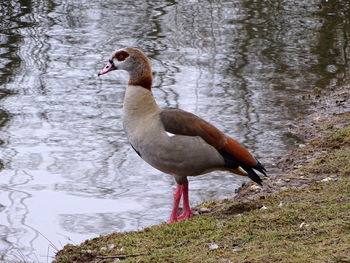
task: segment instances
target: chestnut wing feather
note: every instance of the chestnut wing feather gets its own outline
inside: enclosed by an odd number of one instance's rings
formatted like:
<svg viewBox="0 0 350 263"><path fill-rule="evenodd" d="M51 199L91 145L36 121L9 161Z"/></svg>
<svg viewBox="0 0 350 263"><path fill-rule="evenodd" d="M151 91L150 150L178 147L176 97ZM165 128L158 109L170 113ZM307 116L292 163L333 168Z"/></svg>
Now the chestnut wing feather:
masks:
<svg viewBox="0 0 350 263"><path fill-rule="evenodd" d="M195 136L199 136L209 144L218 149L222 148L226 145L227 140L226 136L219 130L215 127L204 120L193 114L179 109L171 109L164 109L160 114L160 118L166 131L170 133L178 135Z"/></svg>
<svg viewBox="0 0 350 263"><path fill-rule="evenodd" d="M168 109L164 109L160 114L160 118L165 130L170 133L177 135L195 136L199 136L210 145L216 148L223 157L227 166L231 168L236 168L240 166L247 172L249 177L260 185L262 180L260 178L253 169L255 169L266 175L266 170L250 153L245 147L235 140L229 137L225 136L222 132L212 125L204 120L193 114L179 109L170 108Z"/></svg>
<svg viewBox="0 0 350 263"><path fill-rule="evenodd" d="M160 113L160 117L166 131L175 134L180 135L195 136L199 136L209 144L219 150L224 151L233 156L243 163L253 167L257 164L256 160L245 147L235 140L225 135L218 129L209 123L195 115L191 113L179 109L171 108L169 109L165 109Z"/></svg>

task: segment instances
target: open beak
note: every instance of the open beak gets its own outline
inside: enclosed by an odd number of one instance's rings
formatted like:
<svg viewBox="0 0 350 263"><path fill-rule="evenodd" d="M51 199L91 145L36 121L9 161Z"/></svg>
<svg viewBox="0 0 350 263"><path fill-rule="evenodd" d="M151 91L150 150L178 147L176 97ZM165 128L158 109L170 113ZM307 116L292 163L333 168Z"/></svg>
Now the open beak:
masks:
<svg viewBox="0 0 350 263"><path fill-rule="evenodd" d="M112 58L107 64L98 74L98 76L103 75L111 71L116 70L117 70L117 68L114 64Z"/></svg>

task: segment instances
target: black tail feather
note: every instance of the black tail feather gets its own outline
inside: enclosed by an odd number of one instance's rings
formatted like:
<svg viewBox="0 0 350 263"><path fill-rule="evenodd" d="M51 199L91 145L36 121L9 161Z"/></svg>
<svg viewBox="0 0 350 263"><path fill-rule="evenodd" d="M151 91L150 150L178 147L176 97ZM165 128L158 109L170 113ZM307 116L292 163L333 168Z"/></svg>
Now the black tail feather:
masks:
<svg viewBox="0 0 350 263"><path fill-rule="evenodd" d="M263 174L265 176L267 176L267 171L263 165L258 161L257 160L257 165L254 167L253 168L257 170Z"/></svg>
<svg viewBox="0 0 350 263"><path fill-rule="evenodd" d="M233 156L225 151L223 150L218 150L218 151L224 159L225 163L225 166L234 169L240 167L245 171L247 172L249 178L255 182L260 185L262 185L262 180L259 176L254 170L254 169L258 171L264 175L265 176L267 176L265 167L258 161L257 160L257 164L253 167L252 167L241 162Z"/></svg>
<svg viewBox="0 0 350 263"><path fill-rule="evenodd" d="M248 177L255 182L260 185L262 185L262 180L259 176L253 169L253 168L246 165L241 165L241 166L243 169L244 170L248 173ZM258 171L260 171L259 169ZM263 174L265 174L264 172Z"/></svg>

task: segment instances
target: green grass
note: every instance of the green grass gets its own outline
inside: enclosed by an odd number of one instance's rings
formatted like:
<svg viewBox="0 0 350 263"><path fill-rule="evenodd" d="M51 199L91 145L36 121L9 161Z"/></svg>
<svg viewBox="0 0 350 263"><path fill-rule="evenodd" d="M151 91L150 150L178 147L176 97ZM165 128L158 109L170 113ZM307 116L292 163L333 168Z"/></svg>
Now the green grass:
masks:
<svg viewBox="0 0 350 263"><path fill-rule="evenodd" d="M316 148L319 156L316 159L303 167L300 171L303 173L332 174L336 174L342 176L346 175L349 176L350 174L350 125L346 125L340 129L333 129L334 124L344 121L350 122L350 113L346 113L328 122L322 127L320 131L322 135L315 138L310 142L311 147L311 151L315 151Z"/></svg>
<svg viewBox="0 0 350 263"><path fill-rule="evenodd" d="M57 256L55 262L93 262L98 256L129 255L123 262L292 262L350 262L350 177L340 177L337 182L320 183L303 189L290 189L260 200L251 201L245 204L239 203L232 200L224 200L217 203L213 202L202 205L214 207L215 212L194 217L188 220L168 225L154 226L138 232L116 233L86 241L79 246L67 245ZM105 259L98 258L99 262L113 262L114 258ZM217 249L210 249L211 244L219 245ZM262 205L267 206L266 210L259 209Z"/></svg>

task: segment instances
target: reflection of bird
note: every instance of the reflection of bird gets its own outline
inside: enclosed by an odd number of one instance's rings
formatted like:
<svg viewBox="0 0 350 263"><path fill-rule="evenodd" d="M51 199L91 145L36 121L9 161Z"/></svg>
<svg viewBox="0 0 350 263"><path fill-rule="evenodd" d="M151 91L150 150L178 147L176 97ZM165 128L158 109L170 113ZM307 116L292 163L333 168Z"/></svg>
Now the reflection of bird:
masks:
<svg viewBox="0 0 350 263"><path fill-rule="evenodd" d="M102 75L114 70L125 70L129 72L130 76L124 99L123 114L123 125L130 143L132 147L141 158L154 167L165 173L173 174L178 185L174 195L174 201L169 223L184 219L194 215L189 205L187 176L194 176L217 170L223 170L251 178L254 182L261 184L262 180L256 173L254 169L266 175L266 170L244 147L235 140L227 136L212 125L197 116L185 111L173 108L163 109L158 107L151 91L152 81L152 71L150 62L143 52L138 49L128 47L115 52L107 64L98 75ZM179 202L183 194L183 213L178 217Z"/></svg>

